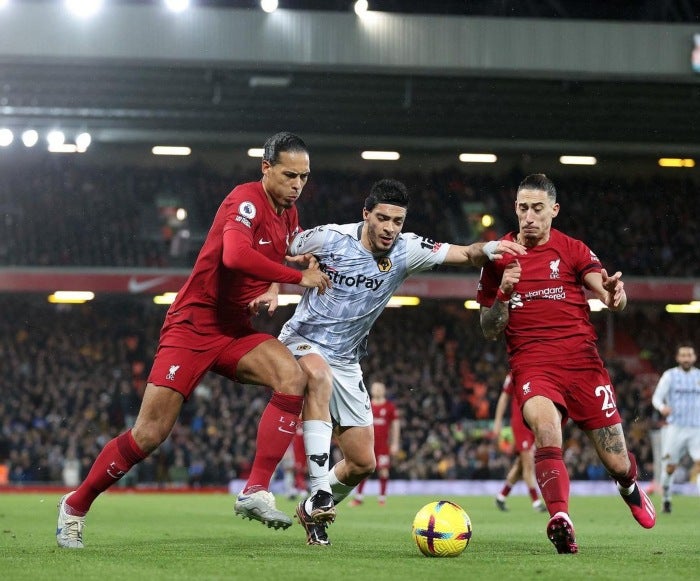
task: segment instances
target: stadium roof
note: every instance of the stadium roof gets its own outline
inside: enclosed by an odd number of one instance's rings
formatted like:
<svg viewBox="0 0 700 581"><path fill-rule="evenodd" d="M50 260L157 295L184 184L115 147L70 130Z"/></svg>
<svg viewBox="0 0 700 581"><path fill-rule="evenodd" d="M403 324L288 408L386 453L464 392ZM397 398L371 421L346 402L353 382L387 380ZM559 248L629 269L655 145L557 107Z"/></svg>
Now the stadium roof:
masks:
<svg viewBox="0 0 700 581"><path fill-rule="evenodd" d="M611 0L601 1L579 0L369 0L370 10L408 14L428 14L536 18L554 18L658 22L698 22L700 15L697 3L692 0ZM279 8L336 11L351 11L355 0L279 0ZM192 0L193 5L259 9L259 0ZM111 0L127 4L152 4L161 0Z"/></svg>
<svg viewBox="0 0 700 581"><path fill-rule="evenodd" d="M230 144L233 138L248 144L283 128L314 138L314 143L329 146L403 147L433 150L467 146L525 151L535 143L535 150L561 149L563 143L576 150L657 152L659 145L672 145L678 154L699 152L700 88L697 75L677 78L582 76L498 72L384 68L379 75L372 67L295 64L256 63L181 62L169 67L167 61L93 58L51 58L47 53L12 56L9 52L0 59L0 122L40 125L63 124L87 127L97 139L114 142L177 140L213 144ZM396 12L503 16L575 18L625 18L632 20L695 22L694 2L688 0L620 1L599 2L544 0L457 1L439 0L370 0L373 8ZM280 0L281 8L349 11L351 0ZM257 0L192 0L195 5L259 9ZM111 0L123 4L160 4L160 0ZM689 39L683 64L689 68ZM153 47L164 37L154 34Z"/></svg>
<svg viewBox="0 0 700 581"><path fill-rule="evenodd" d="M435 150L473 141L494 147L519 148L527 142L538 142L540 149L564 143L591 145L603 150L621 149L621 144L643 144L673 143L679 148L696 146L700 121L700 88L695 84L668 84L648 82L585 81L406 74L382 74L279 69L268 69L261 77L259 69L231 69L184 66L171 68L128 64L97 65L90 63L24 63L3 65L3 82L13 86L14 112L31 116L35 124L43 120L80 118L89 120L90 131L103 134L105 141L143 141L151 134L162 139L183 138L198 142L227 143L232 135L270 134L284 127L301 134L325 136L326 145L360 143L379 148L394 143ZM287 84L282 94L273 88L254 88L256 79L283 79Z"/></svg>

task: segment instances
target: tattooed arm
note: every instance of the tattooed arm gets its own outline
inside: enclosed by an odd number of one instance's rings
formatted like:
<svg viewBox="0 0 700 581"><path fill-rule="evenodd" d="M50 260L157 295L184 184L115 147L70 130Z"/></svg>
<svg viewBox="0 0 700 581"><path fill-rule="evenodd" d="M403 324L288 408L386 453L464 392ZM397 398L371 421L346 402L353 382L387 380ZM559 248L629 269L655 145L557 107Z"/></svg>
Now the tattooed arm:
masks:
<svg viewBox="0 0 700 581"><path fill-rule="evenodd" d="M480 322L483 333L487 339L494 340L498 338L504 330L509 320L509 303L496 300L493 305L489 308L482 307L480 313Z"/></svg>
<svg viewBox="0 0 700 581"><path fill-rule="evenodd" d="M506 266L504 270L496 299L490 308L482 307L480 313L480 324L485 337L490 340L494 340L498 338L504 330L508 323L509 319L509 301L514 289L514 285L520 280L521 271L521 267L518 260L515 260Z"/></svg>

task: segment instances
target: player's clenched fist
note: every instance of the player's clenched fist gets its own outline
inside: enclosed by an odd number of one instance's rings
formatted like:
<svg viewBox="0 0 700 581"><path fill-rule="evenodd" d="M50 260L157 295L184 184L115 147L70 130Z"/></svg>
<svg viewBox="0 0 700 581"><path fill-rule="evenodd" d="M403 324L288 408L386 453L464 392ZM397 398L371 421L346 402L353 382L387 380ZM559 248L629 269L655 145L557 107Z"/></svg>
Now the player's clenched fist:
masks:
<svg viewBox="0 0 700 581"><path fill-rule="evenodd" d="M520 281L522 270L521 265L517 259L508 264L505 268L501 279L500 290L506 295L511 295L515 284Z"/></svg>

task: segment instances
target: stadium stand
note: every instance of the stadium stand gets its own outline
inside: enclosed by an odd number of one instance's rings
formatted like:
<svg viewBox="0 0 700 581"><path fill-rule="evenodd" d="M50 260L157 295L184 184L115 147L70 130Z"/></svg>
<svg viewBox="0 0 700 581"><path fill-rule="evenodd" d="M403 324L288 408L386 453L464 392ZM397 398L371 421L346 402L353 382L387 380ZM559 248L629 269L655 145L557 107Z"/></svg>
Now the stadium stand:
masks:
<svg viewBox="0 0 700 581"><path fill-rule="evenodd" d="M132 422L165 309L146 302L115 297L87 305L48 305L43 297L1 295L0 308L5 315L0 322L0 349L5 371L0 378L1 393L0 464L7 466L9 482L14 485L41 483L68 484L76 469L83 475L100 446ZM388 309L380 318L370 338L370 354L363 364L367 376L385 379L391 397L403 413L402 458L395 464L393 477L409 479L502 479L510 460L498 452L486 434L506 368L502 343L482 340L477 312L465 310L458 301L426 301L418 308ZM122 485L195 486L225 485L231 478L244 478L249 467L257 420L268 395L264 390L227 382L213 375L207 377L186 405L170 438L153 457L139 465ZM618 404L645 477L650 478L653 465L647 431L651 420L649 384L626 372L623 364L612 357L607 361L619 394ZM691 319L657 314L654 310L633 308L623 314L623 327L644 349L645 356L657 372L668 364L667 336L688 337L698 342L700 333ZM566 459L574 478L586 480L605 478L583 433L568 427L566 437ZM273 318L259 318L261 327L274 333L290 313L291 307L281 307ZM594 318L604 334L606 316L601 312ZM488 402L487 410L473 403ZM477 388L481 390L476 401L472 398Z"/></svg>
<svg viewBox="0 0 700 581"><path fill-rule="evenodd" d="M234 177L203 167L179 170L131 167L85 167L78 170L69 163L58 161L28 176L23 170L3 171L0 180L0 202L5 218L0 224L0 266L139 267L190 266L196 256L208 221L232 185L243 178L256 179L257 172L245 171ZM700 255L696 242L700 237L700 227L692 217L700 213L700 186L689 180L654 177L644 179L618 178L581 179L557 178L560 202L565 209L554 226L583 239L598 253L604 263L623 270L627 276L700 277ZM466 243L499 235L514 227L513 207L514 191L523 173L513 171L499 178L450 168L424 175L399 171L392 175L410 185L413 197L406 228L424 234L429 224L430 236L438 240ZM322 170L315 173L299 203L302 224L309 226L331 221L340 223L362 219L357 210L373 181L383 176L376 172L363 173ZM165 209L179 204L188 211L188 219L179 226L189 231L188 247L176 249ZM477 222L485 212L495 216L495 226L485 229ZM602 227L589 228L591 210ZM636 201L629 211L619 212L630 198Z"/></svg>

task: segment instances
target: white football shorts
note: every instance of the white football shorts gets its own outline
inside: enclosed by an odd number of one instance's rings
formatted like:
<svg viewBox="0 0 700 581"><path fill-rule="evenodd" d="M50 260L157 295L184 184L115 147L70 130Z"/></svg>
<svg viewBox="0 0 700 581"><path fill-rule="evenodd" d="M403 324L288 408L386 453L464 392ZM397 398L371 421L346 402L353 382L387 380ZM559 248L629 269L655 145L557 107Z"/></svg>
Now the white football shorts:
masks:
<svg viewBox="0 0 700 581"><path fill-rule="evenodd" d="M700 461L700 427L689 427L670 424L663 428L663 434L662 438L663 446L663 458L668 460L673 464L678 464L685 453L687 452L694 462Z"/></svg>
<svg viewBox="0 0 700 581"><path fill-rule="evenodd" d="M373 426L373 418L369 393L364 384L361 367L359 363L334 364L327 359L317 346L304 339L297 336L287 336L280 339L288 348L297 359L310 354L316 354L324 358L332 369L333 381L332 393L330 403L330 413L334 424L342 427L361 426Z"/></svg>

